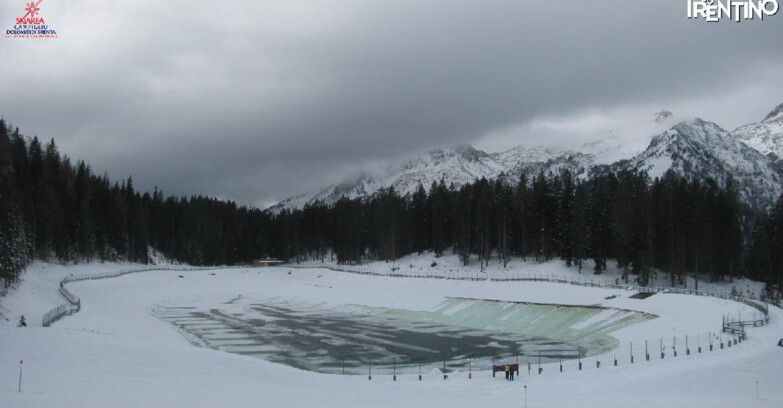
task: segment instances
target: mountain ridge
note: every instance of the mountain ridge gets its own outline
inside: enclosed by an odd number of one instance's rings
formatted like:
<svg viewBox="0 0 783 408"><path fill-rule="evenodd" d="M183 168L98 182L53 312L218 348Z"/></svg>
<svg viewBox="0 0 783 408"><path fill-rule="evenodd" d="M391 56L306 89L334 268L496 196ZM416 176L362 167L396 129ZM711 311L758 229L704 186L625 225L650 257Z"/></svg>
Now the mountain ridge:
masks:
<svg viewBox="0 0 783 408"><path fill-rule="evenodd" d="M769 158L779 166L783 168L783 103L781 103L766 116L761 122L740 126L732 132L735 135L745 144L757 150Z"/></svg>
<svg viewBox="0 0 783 408"><path fill-rule="evenodd" d="M783 189L783 167L775 164L783 154L783 104L780 104L760 122L743 126L730 133L714 123L698 118L677 121L663 132L650 138L649 144L641 151L626 158L605 163L597 155L588 152L587 146L603 144L601 139L581 145L583 152L540 146L517 146L502 152L488 153L465 144L433 149L407 160L380 175L363 174L320 189L290 197L269 208L271 212L287 208L300 208L306 204L318 201L333 203L343 196L350 198L369 197L382 188L394 187L399 194L412 194L421 183L425 189L442 180L448 185L453 184L457 187L481 178L492 179L503 177L512 182L524 175L557 174L567 170L577 177L584 180L595 174L608 171L646 171L652 178L659 177L669 170L687 178L713 179L723 186L732 177L742 201L754 208L765 209L772 205ZM665 109L653 114L653 122L667 124L672 121L673 114ZM761 132L777 144L771 147L757 141ZM612 141L619 153L622 145ZM609 137L617 138L612 132L608 132Z"/></svg>

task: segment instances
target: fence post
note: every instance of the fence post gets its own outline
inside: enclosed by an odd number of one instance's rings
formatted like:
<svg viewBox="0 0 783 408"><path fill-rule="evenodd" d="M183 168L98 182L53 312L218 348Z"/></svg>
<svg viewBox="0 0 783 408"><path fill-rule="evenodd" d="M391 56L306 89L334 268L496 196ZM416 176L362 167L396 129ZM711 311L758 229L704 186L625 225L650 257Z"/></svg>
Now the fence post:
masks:
<svg viewBox="0 0 783 408"><path fill-rule="evenodd" d="M448 377L446 373L446 361L444 358L443 363L443 377L445 381Z"/></svg>
<svg viewBox="0 0 783 408"><path fill-rule="evenodd" d="M541 352L539 349L538 358L538 370L539 374L542 374L543 370L543 368L541 366Z"/></svg>
<svg viewBox="0 0 783 408"><path fill-rule="evenodd" d="M21 391L22 382L23 364L23 360L20 360L19 380L18 390L19 394Z"/></svg>

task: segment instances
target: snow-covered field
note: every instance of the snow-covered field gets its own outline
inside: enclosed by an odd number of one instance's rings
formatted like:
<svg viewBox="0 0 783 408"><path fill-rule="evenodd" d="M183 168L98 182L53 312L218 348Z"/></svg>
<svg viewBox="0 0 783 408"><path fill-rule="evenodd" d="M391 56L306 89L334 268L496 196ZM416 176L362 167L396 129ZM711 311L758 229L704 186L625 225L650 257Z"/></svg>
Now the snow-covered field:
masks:
<svg viewBox="0 0 783 408"><path fill-rule="evenodd" d="M751 316L758 311L738 303L716 298L660 293L643 300L630 298L636 291L596 288L541 282L459 281L455 280L366 276L322 269L270 268L239 268L192 271L149 271L111 279L70 283L68 288L82 298L82 310L46 328L40 327L41 315L64 301L57 291L58 282L69 274L98 273L132 267L126 264L97 264L66 266L37 263L28 268L21 285L0 299L0 406L58 407L91 406L295 406L525 406L542 406L744 406L775 407L783 405L783 349L775 344L783 336L782 311L771 306L769 326L748 329L749 339L733 347L707 352L706 334L720 331L722 315ZM465 370L450 371L447 381L436 368L429 368L421 382L416 374L399 374L396 382L384 371L375 371L371 382L366 375L320 374L250 356L193 346L194 338L158 316L162 307L190 307L235 315L246 312L254 304L286 305L324 311L391 310L415 316L432 316L471 328L477 324L470 305L446 304L447 297L575 305L599 305L610 309L569 325L576 330L609 320L616 309L637 311L658 317L612 328L609 333L617 342L617 347L600 355L601 367L596 369L594 357L583 358L584 370L578 371L576 361L566 361L562 374L557 363L546 364L542 375L524 370L514 383L492 377L487 362L474 366L471 380ZM515 261L506 272L490 264L489 275L520 273L572 276L578 273L555 262L543 264ZM758 285L745 280L729 284L698 285L700 289L758 291ZM432 256L424 255L401 260L397 265L411 270L431 268ZM456 257L446 256L436 261L444 273L459 267ZM530 325L502 326L498 330L523 332ZM19 314L24 314L32 327L16 328ZM651 362L644 361L644 340L650 341ZM661 360L658 349L662 337L667 347L666 359ZM18 393L20 361L24 359L22 389ZM673 358L670 347L676 335L679 355ZM685 356L684 337L689 335L691 355ZM391 264L379 263L368 267L381 271ZM514 318L498 314L497 321L514 322ZM629 363L630 345L633 341L635 362ZM613 280L617 271L611 271L602 279ZM704 350L696 353L697 335ZM616 353L619 366L611 365Z"/></svg>

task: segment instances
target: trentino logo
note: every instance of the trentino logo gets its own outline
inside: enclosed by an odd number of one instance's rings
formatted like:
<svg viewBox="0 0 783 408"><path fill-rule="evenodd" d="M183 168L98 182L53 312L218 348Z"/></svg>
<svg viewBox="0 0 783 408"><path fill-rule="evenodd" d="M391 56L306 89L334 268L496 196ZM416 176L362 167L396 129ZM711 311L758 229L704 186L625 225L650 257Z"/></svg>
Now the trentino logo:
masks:
<svg viewBox="0 0 783 408"><path fill-rule="evenodd" d="M15 39L30 38L43 39L58 38L57 32L47 24L44 18L40 16L40 4L44 1L42 0L28 2L24 10L26 14L16 18L12 29L7 29L5 33L5 38Z"/></svg>
<svg viewBox="0 0 783 408"><path fill-rule="evenodd" d="M687 0L687 17L690 19L697 19L702 18L708 22L717 22L725 18L738 22L756 19L763 20L765 16L773 16L779 11L779 5L777 0Z"/></svg>

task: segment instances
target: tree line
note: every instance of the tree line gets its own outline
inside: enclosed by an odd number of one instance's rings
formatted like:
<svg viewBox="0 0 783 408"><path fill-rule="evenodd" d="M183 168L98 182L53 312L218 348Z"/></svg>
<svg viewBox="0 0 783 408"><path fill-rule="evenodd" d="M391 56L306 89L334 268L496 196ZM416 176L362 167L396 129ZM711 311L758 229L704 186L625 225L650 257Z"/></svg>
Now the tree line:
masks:
<svg viewBox="0 0 783 408"><path fill-rule="evenodd" d="M438 256L449 250L457 254L466 265L476 254L482 268L492 262L506 263L513 256L540 261L559 259L582 270L584 260L592 259L592 273L602 274L611 258L622 270L625 278L633 274L640 283L647 284L656 271L665 271L672 284L683 284L688 273L715 281L735 277L742 273L743 247L740 206L731 182L723 189L713 181L689 181L670 172L660 179L651 180L643 173L625 172L598 176L584 183L566 171L556 175L539 173L530 180L524 176L513 186L501 178L491 181L482 179L458 188L434 182L427 191L421 184L412 195L400 195L393 188L383 189L371 199L341 199L332 206L319 203L307 205L302 210L284 211L276 218L300 232L279 236L281 248L290 248L282 257L323 257L331 248L339 263L359 263L366 259L393 260L410 253L432 251Z"/></svg>
<svg viewBox="0 0 783 408"><path fill-rule="evenodd" d="M512 256L541 261L558 259L581 270L585 261L591 259L592 273L601 274L611 260L622 270L626 279L633 273L640 284L648 283L655 273L663 273L673 283L683 284L687 275L702 276L715 281L747 274L780 287L783 268L782 204L766 217L758 217L741 207L731 179L723 187L711 180L688 180L670 172L652 181L645 173L624 172L599 175L583 181L566 171L559 174L540 174L510 182L511 178L481 179L457 188L442 181L418 187L413 194L402 194L389 187L368 198L342 198L332 204L318 202L274 213L202 196L188 198L167 196L156 189L151 193L136 191L132 178L112 183L106 175L95 175L86 163L61 156L53 140L43 144L36 138L26 138L0 120L0 271L8 282L33 258L69 262L125 260L146 263L151 261L151 247L172 259L196 265L242 264L267 256L293 261L334 256L339 263L358 263L368 260L394 260L408 254L431 251L438 257L451 250L466 264L476 255L482 268L492 262L507 263Z"/></svg>
<svg viewBox="0 0 783 408"><path fill-rule="evenodd" d="M112 183L106 175L96 175L84 161L73 162L60 154L54 140L43 143L36 137L29 139L20 134L19 129L11 129L0 118L0 277L11 283L31 260L38 259L61 262L124 261L147 263L153 261L152 248L175 260L197 265L231 264L246 263L265 254L271 235L272 217L260 210L201 196L191 198L166 196L156 189L151 193L136 191L132 178Z"/></svg>
<svg viewBox="0 0 783 408"><path fill-rule="evenodd" d="M780 305L783 297L783 197L782 195L771 212L757 220L753 226L753 238L749 246L746 269L750 278L767 283L764 296L767 300L772 301Z"/></svg>

